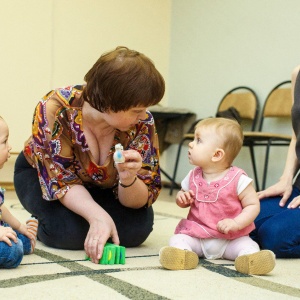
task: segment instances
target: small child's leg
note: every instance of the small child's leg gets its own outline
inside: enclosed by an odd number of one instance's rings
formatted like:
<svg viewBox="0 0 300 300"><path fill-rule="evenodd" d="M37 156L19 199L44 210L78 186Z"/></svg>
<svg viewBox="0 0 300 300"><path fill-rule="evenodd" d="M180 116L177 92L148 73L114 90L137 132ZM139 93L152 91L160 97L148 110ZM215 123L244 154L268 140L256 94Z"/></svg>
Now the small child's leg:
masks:
<svg viewBox="0 0 300 300"><path fill-rule="evenodd" d="M237 271L244 274L261 275L267 274L273 270L275 266L275 256L273 252L268 250L264 250L260 251L260 249L257 243L253 241L250 237L246 236L230 241L224 253L223 258L233 260L235 260L235 267Z"/></svg>
<svg viewBox="0 0 300 300"><path fill-rule="evenodd" d="M14 241L10 241L12 242L12 246L10 246L1 240L0 244L0 269L10 269L18 267L22 260L23 256L23 245L22 240L18 239L16 244Z"/></svg>
<svg viewBox="0 0 300 300"><path fill-rule="evenodd" d="M172 270L187 270L196 268L199 262L199 258L196 252L201 251L202 252L200 243L199 241L199 246L196 240L199 240L183 234L176 234L170 239L169 246L161 248L159 254L159 260L162 266L167 269Z"/></svg>
<svg viewBox="0 0 300 300"><path fill-rule="evenodd" d="M203 257L204 256L200 240L199 238L195 238L185 234L176 234L172 236L169 241L169 246L175 247L180 249L189 250L195 252L199 257Z"/></svg>
<svg viewBox="0 0 300 300"><path fill-rule="evenodd" d="M232 240L230 240L224 252L223 257L225 259L231 260L234 261L237 257L245 254L249 254L254 253L260 251L260 249L257 243L253 241L250 237L246 236L245 236Z"/></svg>
<svg viewBox="0 0 300 300"><path fill-rule="evenodd" d="M264 275L270 272L274 269L275 265L275 255L272 251L268 250L262 250L260 251L255 253L242 255L236 258L235 263L235 267L238 272L245 274L260 275Z"/></svg>
<svg viewBox="0 0 300 300"><path fill-rule="evenodd" d="M31 233L32 237L30 239L31 246L31 250L30 253L33 253L36 245L37 236L38 224L38 220L34 217L32 217L26 221L26 225L29 232Z"/></svg>

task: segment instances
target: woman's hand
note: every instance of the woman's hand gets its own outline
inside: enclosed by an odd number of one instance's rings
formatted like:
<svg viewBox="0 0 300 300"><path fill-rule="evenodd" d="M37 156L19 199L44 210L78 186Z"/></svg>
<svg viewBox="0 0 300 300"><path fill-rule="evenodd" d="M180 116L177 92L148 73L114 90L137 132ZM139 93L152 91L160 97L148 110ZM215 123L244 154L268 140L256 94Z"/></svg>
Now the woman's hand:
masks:
<svg viewBox="0 0 300 300"><path fill-rule="evenodd" d="M91 260L94 263L98 264L101 257L102 257L104 245L106 244L107 240L111 237L114 244L119 244L119 239L115 224L112 219L107 213L102 213L101 218L93 219L90 223L90 227L84 244L84 248L87 255Z"/></svg>
<svg viewBox="0 0 300 300"><path fill-rule="evenodd" d="M283 207L290 196L292 192L292 183L288 182L284 180L280 180L279 182L262 191L258 192L257 194L260 200L264 198L272 197L277 196L282 196L282 198L279 203L280 206ZM291 202L294 204L299 201L294 201L296 198ZM299 207L300 203L300 201L298 204Z"/></svg>
<svg viewBox="0 0 300 300"><path fill-rule="evenodd" d="M0 241L2 241L9 245L10 246L12 246L12 244L11 240L17 243L17 235L15 231L10 227L8 227L0 226Z"/></svg>
<svg viewBox="0 0 300 300"><path fill-rule="evenodd" d="M119 175L119 179L120 183L118 187L118 197L121 204L126 207L131 208L137 209L143 207L147 204L149 193L148 188L144 181L138 178L137 174L142 167L142 158L139 152L134 150L127 150L122 152L125 159L125 163L115 163L115 165Z"/></svg>
<svg viewBox="0 0 300 300"><path fill-rule="evenodd" d="M296 196L298 197L293 198L293 200L289 203L287 207L292 209L295 208L300 208L300 196Z"/></svg>
<svg viewBox="0 0 300 300"><path fill-rule="evenodd" d="M113 243L119 244L119 239L115 224L109 214L100 206L96 203L84 186L80 185L74 185L63 198L59 199L62 204L70 210L86 219L90 226L89 230L86 237L84 244L84 248L87 254L90 258L92 262L97 263L102 256L103 248L105 244L111 236Z"/></svg>
<svg viewBox="0 0 300 300"><path fill-rule="evenodd" d="M131 183L139 170L141 169L142 165L142 158L139 152L138 152L134 150L126 150L122 152L125 158L125 162L123 163L116 163L116 168L119 174L119 177L122 183L126 185Z"/></svg>

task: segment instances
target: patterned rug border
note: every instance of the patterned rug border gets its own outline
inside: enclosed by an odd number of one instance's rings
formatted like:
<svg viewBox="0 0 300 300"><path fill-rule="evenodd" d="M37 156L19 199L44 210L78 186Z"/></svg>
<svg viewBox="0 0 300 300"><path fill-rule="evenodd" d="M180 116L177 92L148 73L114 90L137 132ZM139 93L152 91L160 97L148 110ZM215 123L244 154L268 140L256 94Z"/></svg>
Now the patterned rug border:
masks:
<svg viewBox="0 0 300 300"><path fill-rule="evenodd" d="M35 263L38 264L57 264L70 270L70 272L65 272L52 274L25 276L16 278L0 280L0 284L1 288L11 288L28 284L54 280L74 276L85 276L116 291L117 292L130 299L138 300L141 299L156 299L167 300L168 298L151 292L109 275L111 273L131 271L157 270L162 268L160 267L144 267L122 268L109 268L98 270L91 269L78 263L85 260L69 260L65 258L40 249L36 249L35 254L45 259L49 260L49 262ZM300 298L300 289L295 288L281 284L271 282L263 278L239 273L229 268L227 268L233 264L216 264L205 259L200 259L200 266L210 271L234 280L259 288L271 291L276 293ZM140 258L157 256L159 255L145 255L141 256L133 256L136 258ZM36 265L33 263L23 265Z"/></svg>

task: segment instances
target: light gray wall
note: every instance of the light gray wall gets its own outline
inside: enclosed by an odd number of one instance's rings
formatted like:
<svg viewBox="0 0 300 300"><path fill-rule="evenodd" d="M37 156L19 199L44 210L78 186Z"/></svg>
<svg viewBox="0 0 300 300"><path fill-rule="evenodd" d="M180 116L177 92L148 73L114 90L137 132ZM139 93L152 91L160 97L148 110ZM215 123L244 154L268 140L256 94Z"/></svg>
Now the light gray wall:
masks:
<svg viewBox="0 0 300 300"><path fill-rule="evenodd" d="M300 19L300 1L294 0L172 0L172 13L169 84L169 92L168 105L178 107L184 107L196 112L199 118L214 115L218 104L224 94L230 89L239 85L246 85L252 87L257 93L262 104L268 93L277 83L289 79L293 68L300 63L300 41L299 37ZM271 161L268 184L272 183L279 178L283 167L287 148L273 148L271 155ZM166 171L172 174L175 154L178 146L171 146L163 156ZM251 177L252 172L248 150L244 147L235 163L243 167ZM187 158L187 148L185 148L182 155L182 162L180 166L177 181L181 180L190 168ZM264 153L261 148L256 150L259 161L259 171L261 176ZM283 129L291 132L289 124Z"/></svg>
<svg viewBox="0 0 300 300"><path fill-rule="evenodd" d="M25 138L30 134L33 109L38 99L53 87L82 82L85 74L101 53L120 45L125 45L141 51L151 57L165 78L167 86L166 95L163 100L164 105L189 108L197 113L199 118L214 115L218 103L225 92L235 86L242 84L248 85L255 89L262 102L270 89L278 82L290 78L291 69L300 62L300 42L298 37L300 5L299 0L104 0L0 0L0 48L1 114L7 121L10 128L10 139L14 151L20 151ZM163 155L161 160L163 168L169 173L173 173L174 155L178 145L173 145ZM277 164L272 166L270 180L279 178L284 158L279 158L279 148L271 158ZM248 152L245 148L237 162L251 175ZM3 177L11 179L13 173L6 171L12 169L14 160L12 159L0 173L0 181ZM184 176L190 167L186 161L180 168L179 180ZM258 151L259 158L263 159L263 154Z"/></svg>
<svg viewBox="0 0 300 300"><path fill-rule="evenodd" d="M168 83L171 15L171 0L36 0L0 0L0 55L1 109L0 113L8 123L10 130L10 142L14 151L21 151L25 141L31 133L31 122L35 106L40 98L52 89L56 87L83 83L84 76L103 52L111 50L120 45L135 49L149 56L154 62L156 66ZM0 172L0 180L7 181L12 180L12 173L15 157L12 157Z"/></svg>

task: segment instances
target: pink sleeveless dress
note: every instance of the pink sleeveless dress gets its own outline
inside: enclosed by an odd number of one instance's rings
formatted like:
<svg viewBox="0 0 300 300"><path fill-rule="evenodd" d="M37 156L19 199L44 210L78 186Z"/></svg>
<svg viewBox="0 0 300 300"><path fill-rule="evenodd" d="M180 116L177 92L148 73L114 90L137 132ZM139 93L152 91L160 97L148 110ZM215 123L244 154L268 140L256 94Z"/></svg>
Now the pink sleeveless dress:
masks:
<svg viewBox="0 0 300 300"><path fill-rule="evenodd" d="M218 238L231 240L239 237L248 235L255 227L253 223L239 231L226 234L221 233L218 231L216 226L219 221L226 218L234 218L242 212L242 206L237 194L237 187L239 179L242 174L247 175L242 169L233 166L222 179L208 183L203 179L201 167L196 167L191 171L189 182L189 188L195 193L195 201L191 206L188 214L187 219L182 219L177 226L175 230L175 234L184 234L198 238Z"/></svg>

